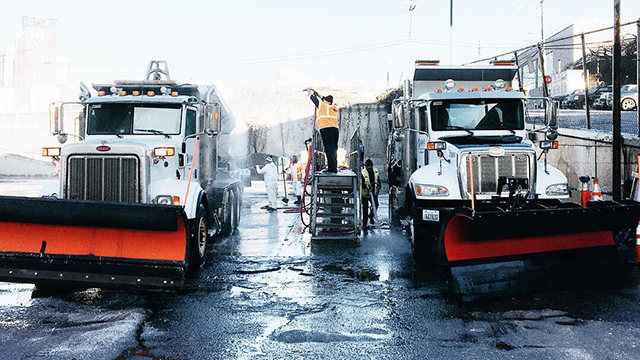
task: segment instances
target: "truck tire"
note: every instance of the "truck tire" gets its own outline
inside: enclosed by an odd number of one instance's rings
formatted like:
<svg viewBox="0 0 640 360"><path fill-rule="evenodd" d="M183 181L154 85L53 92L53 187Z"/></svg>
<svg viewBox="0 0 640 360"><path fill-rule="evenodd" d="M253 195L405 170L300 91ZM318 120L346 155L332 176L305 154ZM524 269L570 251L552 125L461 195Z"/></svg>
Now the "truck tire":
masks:
<svg viewBox="0 0 640 360"><path fill-rule="evenodd" d="M242 206L242 201L243 195L242 197L243 190L240 186L236 190L236 208L235 215L236 213L235 224L234 223L236 229L240 223Z"/></svg>
<svg viewBox="0 0 640 360"><path fill-rule="evenodd" d="M201 268L205 261L206 257L206 248L209 240L208 231L209 230L207 212L205 206L201 203L200 203L196 212L195 218L189 221L190 230L189 265L189 271L192 272L196 271Z"/></svg>
<svg viewBox="0 0 640 360"><path fill-rule="evenodd" d="M411 226L410 229L411 235L412 253L415 265L426 265L432 262L432 249L433 245L432 240L432 236L420 220L420 216L416 207L412 206Z"/></svg>
<svg viewBox="0 0 640 360"><path fill-rule="evenodd" d="M227 220L223 222L222 229L222 235L227 236L232 235L234 231L237 226L237 222L236 213L237 203L236 196L233 190L229 190L226 197L227 201L222 207L223 211L223 218Z"/></svg>

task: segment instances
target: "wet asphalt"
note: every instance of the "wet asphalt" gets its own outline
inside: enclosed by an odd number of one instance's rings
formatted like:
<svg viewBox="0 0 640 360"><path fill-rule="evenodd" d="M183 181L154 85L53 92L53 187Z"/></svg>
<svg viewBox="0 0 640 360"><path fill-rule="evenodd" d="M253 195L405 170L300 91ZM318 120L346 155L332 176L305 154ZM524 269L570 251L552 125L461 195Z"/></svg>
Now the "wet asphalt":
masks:
<svg viewBox="0 0 640 360"><path fill-rule="evenodd" d="M259 208L267 202L263 183L254 181L254 186L245 189L242 216L239 228L231 237L213 239L205 266L182 293L151 293L92 289L74 293L39 293L30 285L0 283L0 359L371 359L640 359L640 277L636 271L631 281L614 288L583 288L532 294L468 304L461 303L442 294L443 283L426 270L414 268L407 236L400 230L378 229L367 230L359 242L311 243L298 214L285 213L284 209L272 214ZM0 182L0 194L32 194L33 182ZM381 197L381 217L387 212L387 200Z"/></svg>

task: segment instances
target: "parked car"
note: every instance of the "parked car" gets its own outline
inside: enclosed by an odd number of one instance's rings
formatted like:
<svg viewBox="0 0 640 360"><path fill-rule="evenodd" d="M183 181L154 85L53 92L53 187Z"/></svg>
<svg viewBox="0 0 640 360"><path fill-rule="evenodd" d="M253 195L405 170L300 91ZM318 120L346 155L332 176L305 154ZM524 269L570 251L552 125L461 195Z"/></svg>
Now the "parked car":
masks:
<svg viewBox="0 0 640 360"><path fill-rule="evenodd" d="M579 100L579 97L583 97L583 90L577 89L579 90L575 90L569 94L565 95L564 96L560 104L560 108L568 109L573 108L574 105L575 107L575 102Z"/></svg>
<svg viewBox="0 0 640 360"><path fill-rule="evenodd" d="M638 103L638 86L633 84L630 84L622 86L621 91L621 106L622 110L627 111L637 109Z"/></svg>
<svg viewBox="0 0 640 360"><path fill-rule="evenodd" d="M588 90L588 103L591 108L596 99L600 97L603 93L612 92L612 85L603 85L601 86L593 87ZM581 109L585 107L583 92L579 93L567 98L565 101L565 107L573 109Z"/></svg>
<svg viewBox="0 0 640 360"><path fill-rule="evenodd" d="M604 93L597 99L596 99L592 105L592 108L598 110L611 110L612 108L612 93L608 92L610 93Z"/></svg>

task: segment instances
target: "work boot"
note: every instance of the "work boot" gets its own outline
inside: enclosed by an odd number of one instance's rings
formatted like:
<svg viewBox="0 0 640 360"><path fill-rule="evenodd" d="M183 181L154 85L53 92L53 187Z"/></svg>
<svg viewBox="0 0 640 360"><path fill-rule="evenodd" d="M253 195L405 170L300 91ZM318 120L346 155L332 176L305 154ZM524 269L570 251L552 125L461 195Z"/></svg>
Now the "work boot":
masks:
<svg viewBox="0 0 640 360"><path fill-rule="evenodd" d="M294 205L299 205L301 202L301 196L297 196L297 199L294 203Z"/></svg>

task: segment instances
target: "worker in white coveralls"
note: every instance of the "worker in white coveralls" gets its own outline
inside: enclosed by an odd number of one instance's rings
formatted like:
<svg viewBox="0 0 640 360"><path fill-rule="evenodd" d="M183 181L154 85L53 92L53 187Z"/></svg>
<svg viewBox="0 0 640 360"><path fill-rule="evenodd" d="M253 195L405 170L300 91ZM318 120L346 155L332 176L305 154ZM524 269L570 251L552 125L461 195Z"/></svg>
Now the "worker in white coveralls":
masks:
<svg viewBox="0 0 640 360"><path fill-rule="evenodd" d="M277 210L277 181L278 173L277 166L273 162L272 155L266 155L266 164L261 168L256 164L256 170L258 174L263 174L267 193L268 197L269 204L264 208L271 212Z"/></svg>
<svg viewBox="0 0 640 360"><path fill-rule="evenodd" d="M292 177L293 192L296 197L295 205L299 205L301 202L303 184L305 168L305 163L299 162L297 156L293 155L291 159L291 164L289 170L289 172Z"/></svg>

